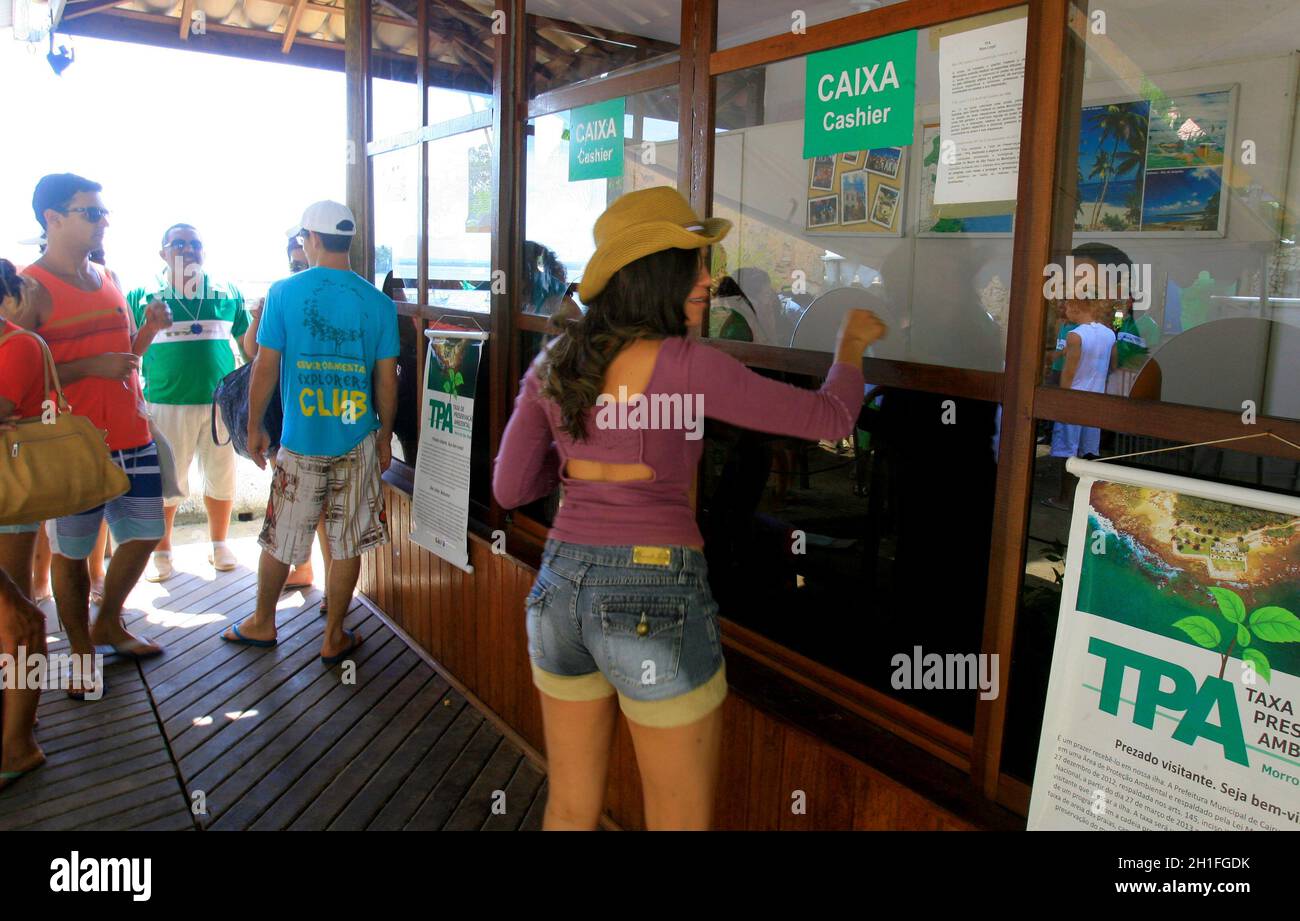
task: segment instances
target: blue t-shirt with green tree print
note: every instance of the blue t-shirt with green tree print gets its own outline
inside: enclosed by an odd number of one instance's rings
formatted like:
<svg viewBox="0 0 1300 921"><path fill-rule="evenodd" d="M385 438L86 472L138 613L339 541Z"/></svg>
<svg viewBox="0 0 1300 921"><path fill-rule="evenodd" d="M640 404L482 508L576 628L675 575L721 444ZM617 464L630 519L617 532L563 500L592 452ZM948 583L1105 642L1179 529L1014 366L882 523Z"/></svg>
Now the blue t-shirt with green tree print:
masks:
<svg viewBox="0 0 1300 921"><path fill-rule="evenodd" d="M399 356L397 316L394 302L353 271L316 267L273 283L268 293L257 338L259 346L281 352L280 386L285 415L281 443L294 453L318 456L342 456L380 426L375 404L373 378L377 361Z"/></svg>

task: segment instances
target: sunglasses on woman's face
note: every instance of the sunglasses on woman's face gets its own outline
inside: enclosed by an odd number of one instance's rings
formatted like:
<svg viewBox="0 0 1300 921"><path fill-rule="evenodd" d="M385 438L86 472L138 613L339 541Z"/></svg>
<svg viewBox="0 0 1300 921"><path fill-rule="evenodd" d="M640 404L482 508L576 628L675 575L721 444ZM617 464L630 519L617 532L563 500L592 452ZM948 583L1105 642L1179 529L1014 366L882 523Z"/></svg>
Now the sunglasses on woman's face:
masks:
<svg viewBox="0 0 1300 921"><path fill-rule="evenodd" d="M66 215L74 213L78 213L82 214L85 220L92 224L97 224L109 215L109 210L105 208L94 206L83 207L63 209L53 209L61 213Z"/></svg>

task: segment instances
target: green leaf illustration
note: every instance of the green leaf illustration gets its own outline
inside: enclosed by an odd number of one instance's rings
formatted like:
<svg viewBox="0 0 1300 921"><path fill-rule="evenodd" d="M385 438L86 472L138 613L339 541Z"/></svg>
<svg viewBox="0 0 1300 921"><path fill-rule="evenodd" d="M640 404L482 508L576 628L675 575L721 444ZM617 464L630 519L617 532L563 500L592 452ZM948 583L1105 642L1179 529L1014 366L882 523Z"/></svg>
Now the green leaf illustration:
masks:
<svg viewBox="0 0 1300 921"><path fill-rule="evenodd" d="M1172 626L1183 631L1196 643L1207 649L1213 649L1221 643L1221 634L1215 623L1203 616L1197 615L1183 618L1175 622Z"/></svg>
<svg viewBox="0 0 1300 921"><path fill-rule="evenodd" d="M1215 586L1208 589L1217 601L1220 611L1226 619L1233 623L1239 624L1244 621L1246 613L1244 604L1239 596L1234 591Z"/></svg>
<svg viewBox="0 0 1300 921"><path fill-rule="evenodd" d="M1257 649L1247 649L1242 652L1242 659L1252 663L1256 672L1267 682L1271 683L1271 669L1268 660L1264 654Z"/></svg>
<svg viewBox="0 0 1300 921"><path fill-rule="evenodd" d="M1291 612L1279 606L1267 606L1252 612L1249 622L1249 627L1256 636L1266 641L1279 643L1300 642L1300 618Z"/></svg>
<svg viewBox="0 0 1300 921"><path fill-rule="evenodd" d="M1240 647L1245 647L1249 645L1251 641L1251 635L1249 631L1244 625L1237 624L1237 645Z"/></svg>

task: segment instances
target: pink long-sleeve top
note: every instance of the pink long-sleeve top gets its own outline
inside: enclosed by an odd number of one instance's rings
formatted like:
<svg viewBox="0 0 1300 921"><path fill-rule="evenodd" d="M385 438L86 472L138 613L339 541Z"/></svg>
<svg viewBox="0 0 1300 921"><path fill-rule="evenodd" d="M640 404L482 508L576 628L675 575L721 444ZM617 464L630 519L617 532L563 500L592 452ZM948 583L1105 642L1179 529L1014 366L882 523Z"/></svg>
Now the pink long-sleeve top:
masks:
<svg viewBox="0 0 1300 921"><path fill-rule="evenodd" d="M607 423L618 422L617 407L594 407L587 412L585 441L575 441L562 429L559 405L542 395L536 360L526 371L494 465L493 492L505 509L523 505L550 494L558 482L564 485L564 499L549 532L551 539L589 545L703 545L688 491L702 452L703 420L685 412L686 402L705 416L749 429L812 440L834 440L850 436L864 396L864 378L859 367L835 362L820 390L808 390L760 376L729 355L685 336L664 339L644 393L641 419L637 419L631 397L623 426L598 425L598 412ZM568 459L647 465L655 474L649 479L613 482L572 478L564 470Z"/></svg>

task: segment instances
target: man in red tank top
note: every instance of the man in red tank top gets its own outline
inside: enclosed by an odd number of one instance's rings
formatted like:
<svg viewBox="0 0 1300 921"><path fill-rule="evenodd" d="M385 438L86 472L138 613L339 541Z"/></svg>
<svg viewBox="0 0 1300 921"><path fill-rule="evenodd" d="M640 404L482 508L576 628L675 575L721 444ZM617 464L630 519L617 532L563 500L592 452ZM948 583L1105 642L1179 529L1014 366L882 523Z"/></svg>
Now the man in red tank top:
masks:
<svg viewBox="0 0 1300 921"><path fill-rule="evenodd" d="M73 412L85 416L106 433L107 446L128 475L131 490L106 505L51 522L48 527L55 556L52 568L56 602L74 654L111 653L140 657L160 654L162 648L133 636L122 623L122 607L163 532L161 480L157 456L145 415L138 371L139 357L132 352L135 331L124 297L107 272L89 262L89 253L102 248L108 213L100 196L101 185L70 173L42 177L33 196L33 211L46 232L47 246L42 258L25 270L32 289L16 322L43 335L51 350ZM90 579L86 561L104 519L118 546L109 565L103 602L93 625L89 621ZM149 325L166 326L166 317L149 315Z"/></svg>

